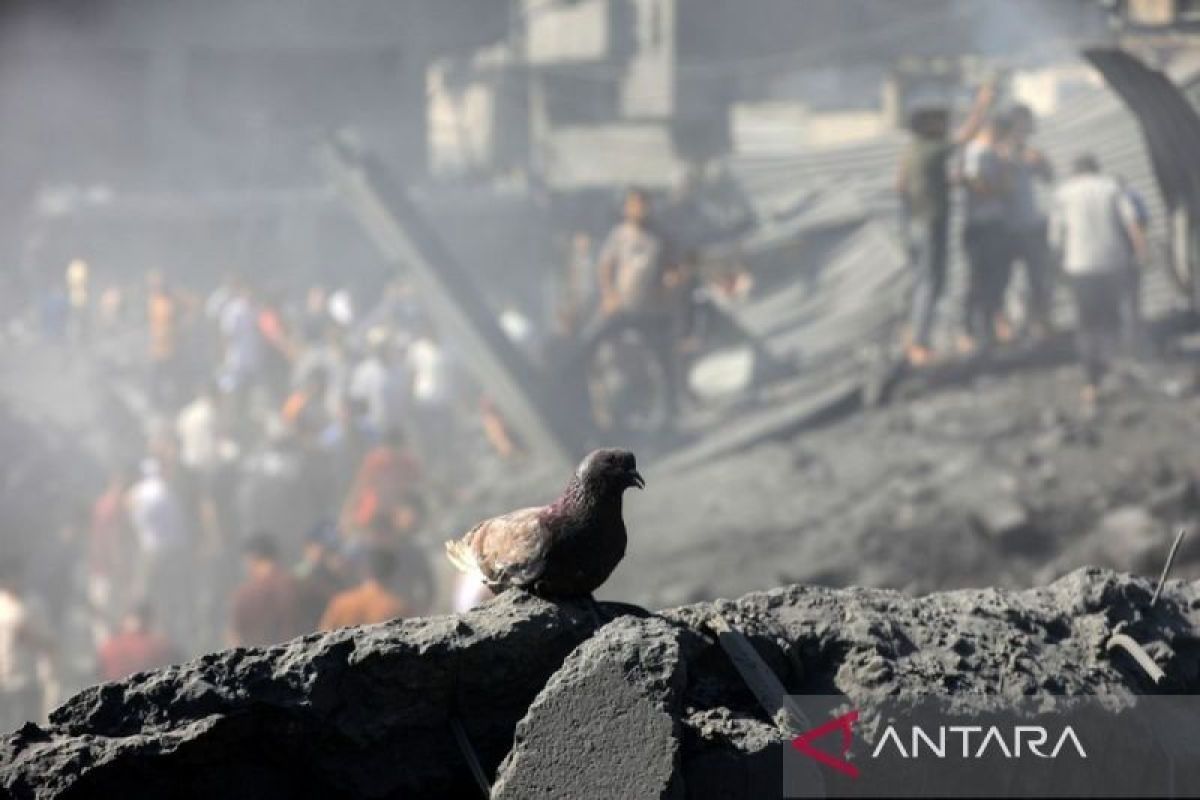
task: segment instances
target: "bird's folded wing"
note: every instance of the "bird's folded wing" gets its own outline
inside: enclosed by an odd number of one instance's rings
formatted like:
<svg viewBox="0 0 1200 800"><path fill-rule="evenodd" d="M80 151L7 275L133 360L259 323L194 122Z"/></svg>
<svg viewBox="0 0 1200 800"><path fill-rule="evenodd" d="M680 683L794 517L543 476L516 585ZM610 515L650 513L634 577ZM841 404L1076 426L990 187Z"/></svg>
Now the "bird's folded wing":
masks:
<svg viewBox="0 0 1200 800"><path fill-rule="evenodd" d="M534 507L516 511L481 522L464 537L486 582L508 586L523 586L533 583L543 572L550 537L541 522L542 507Z"/></svg>

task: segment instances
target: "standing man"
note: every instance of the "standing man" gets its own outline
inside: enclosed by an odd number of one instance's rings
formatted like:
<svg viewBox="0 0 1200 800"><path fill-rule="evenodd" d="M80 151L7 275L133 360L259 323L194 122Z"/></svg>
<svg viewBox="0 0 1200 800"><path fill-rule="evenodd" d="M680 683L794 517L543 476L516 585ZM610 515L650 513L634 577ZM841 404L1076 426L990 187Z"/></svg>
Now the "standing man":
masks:
<svg viewBox="0 0 1200 800"><path fill-rule="evenodd" d="M675 343L672 333L672 319L666 286L668 271L678 265L668 242L652 224L649 195L642 189L634 187L627 190L623 203L622 220L610 233L602 246L598 260L598 273L602 316L613 321L622 318L635 320L639 330L645 338L645 344L658 358L666 376L667 408L675 409L676 370Z"/></svg>
<svg viewBox="0 0 1200 800"><path fill-rule="evenodd" d="M923 366L933 358L930 339L937 304L943 292L946 278L950 203L950 184L947 167L949 155L976 135L995 94L990 85L985 85L978 93L967 118L953 136L948 135L948 111L942 108L927 108L913 111L909 123L912 138L902 158L896 181L896 190L901 200L902 218L910 265L917 270L906 355L911 366Z"/></svg>
<svg viewBox="0 0 1200 800"><path fill-rule="evenodd" d="M69 263L65 274L69 309L69 337L72 344L79 345L85 341L90 331L91 312L89 286L89 267L86 261L76 258Z"/></svg>
<svg viewBox="0 0 1200 800"><path fill-rule="evenodd" d="M1076 304L1079 354L1086 374L1081 399L1085 411L1094 411L1100 382L1106 372L1119 329L1123 294L1129 288L1128 271L1132 264L1145 264L1148 244L1137 220L1137 212L1128 194L1114 177L1102 174L1095 155L1084 153L1074 160L1071 177L1056 191L1051 228L1051 241L1061 254L1063 269L1070 281Z"/></svg>
<svg viewBox="0 0 1200 800"><path fill-rule="evenodd" d="M103 681L117 681L136 673L165 666L178 658L178 653L166 636L154 629L152 612L147 604L139 604L122 618L120 629L101 643L97 653L97 676Z"/></svg>
<svg viewBox="0 0 1200 800"><path fill-rule="evenodd" d="M141 465L142 477L129 489L127 503L130 520L138 545L134 574L133 594L146 598L175 641L185 644L195 633L193 613L195 604L194 594L191 533L184 507L174 486L165 473L163 464L158 459L146 458Z"/></svg>
<svg viewBox="0 0 1200 800"><path fill-rule="evenodd" d="M457 422L455 408L453 365L444 342L430 322L426 320L420 324L416 337L408 346L405 357L405 366L411 378L411 409L415 435L421 454L432 476L441 484L451 484L456 460Z"/></svg>
<svg viewBox="0 0 1200 800"><path fill-rule="evenodd" d="M146 309L149 333L149 387L152 402L160 408L168 408L177 398L177 384L179 376L178 359L179 332L181 311L178 297L169 289L161 272L153 269L146 276L147 290Z"/></svg>
<svg viewBox="0 0 1200 800"><path fill-rule="evenodd" d="M650 200L645 190L635 187L627 190L623 205L622 220L609 234L601 250L598 261L598 270L602 310L607 317L621 311L640 314L661 312L664 274L668 265L665 241L650 225Z"/></svg>
<svg viewBox="0 0 1200 800"><path fill-rule="evenodd" d="M221 308L218 322L223 344L222 378L233 395L239 425L243 425L250 408L250 399L262 360L263 344L257 321L258 312L250 287L244 280L238 279L233 283L230 297Z"/></svg>
<svg viewBox="0 0 1200 800"><path fill-rule="evenodd" d="M229 641L233 646L264 646L281 642L306 632L303 625L300 588L295 579L281 564L278 546L274 538L268 534L259 533L250 537L245 546L246 580L237 588L232 599Z"/></svg>
<svg viewBox="0 0 1200 800"><path fill-rule="evenodd" d="M1034 128L1033 114L1027 105L1018 104L1009 110L1009 155L1012 173L1012 189L1008 219L1012 262L1021 262L1024 266L1029 292L1028 319L1029 331L1035 339L1045 339L1050 332L1053 293L1052 268L1047 239L1047 222L1037 204L1036 181L1051 182L1054 176L1053 167L1041 151L1028 142Z"/></svg>
<svg viewBox="0 0 1200 800"><path fill-rule="evenodd" d="M406 420L408 397L412 380L407 367L398 356L390 329L378 326L368 330L366 336L367 354L351 371L347 393L349 399L358 403L372 433L380 437L393 428L399 428Z"/></svg>
<svg viewBox="0 0 1200 800"><path fill-rule="evenodd" d="M1141 297L1142 269L1140 264L1131 263L1126 271L1127 287L1122 296L1122 338L1127 358L1136 359L1148 356L1153 348L1144 328L1141 310ZM1148 206L1144 198L1124 177L1117 175L1116 179L1127 196L1135 212L1138 229L1148 244L1150 218Z"/></svg>
<svg viewBox="0 0 1200 800"><path fill-rule="evenodd" d="M371 551L368 558L366 578L356 587L342 592L333 597L320 621L319 627L323 632L340 628L379 623L407 615L407 609L403 600L388 587L397 569L397 557L393 551L380 547Z"/></svg>
<svg viewBox="0 0 1200 800"><path fill-rule="evenodd" d="M1005 158L1003 148L1009 136L1010 120L1006 115L992 115L981 132L965 146L963 160L963 181L965 192L965 222L963 235L969 273L964 319L965 335L960 342L960 349L965 355L977 350L987 353L998 333L1004 334L1006 325L1000 316L1010 273L1009 229L1007 222L1013 180L1010 162Z"/></svg>
<svg viewBox="0 0 1200 800"><path fill-rule="evenodd" d="M323 521L313 527L307 534L301 560L293 569L299 595L299 623L305 631L316 630L329 603L348 583L348 566L340 551L339 533L334 523Z"/></svg>

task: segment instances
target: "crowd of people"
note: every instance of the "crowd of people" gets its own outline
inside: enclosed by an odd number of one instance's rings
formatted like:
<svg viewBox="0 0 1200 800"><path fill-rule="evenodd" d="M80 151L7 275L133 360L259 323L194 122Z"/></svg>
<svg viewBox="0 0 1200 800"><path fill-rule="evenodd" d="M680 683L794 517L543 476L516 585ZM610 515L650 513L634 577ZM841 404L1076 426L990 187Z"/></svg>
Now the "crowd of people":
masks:
<svg viewBox="0 0 1200 800"><path fill-rule="evenodd" d="M996 346L1024 334L1036 341L1053 334L1053 293L1064 277L1075 302L1078 347L1085 374L1082 403L1091 409L1115 354L1123 347L1136 354L1139 343L1139 275L1148 258L1146 205L1139 195L1116 176L1104 174L1096 156L1083 152L1074 159L1068 176L1055 185L1056 171L1047 157L1032 141L1035 117L1025 104L996 108L994 87L985 84L960 127L951 132L946 108L918 108L910 117L911 142L902 159L896 185L902 202L910 263L918 271L905 352L910 365L923 368L943 356L931 346L936 310L945 288L949 261L952 196L954 186L962 188L962 244L968 272L956 348L961 355L986 355ZM1024 329L1017 331L1008 313L1008 297L1018 265L1025 274ZM1053 188L1046 208L1039 201L1038 184Z"/></svg>
<svg viewBox="0 0 1200 800"><path fill-rule="evenodd" d="M126 286L93 272L85 260L75 260L36 296L36 319L42 340L96 366L107 394L120 396L129 424L114 418L111 442L104 485L66 512L62 529L24 547L33 558L0 558L0 720L3 728L38 717L68 689L99 679L109 680L222 646L274 644L300 634L442 610L450 605L450 587L438 587L431 551L441 531L432 519L461 497L460 468L487 444L480 432L489 426L512 442L502 418L481 421L479 392L407 283L393 280L361 314L348 291L307 287L297 296L269 291L233 274L205 293L177 285L157 270ZM456 596L465 608L482 599L479 586Z"/></svg>
<svg viewBox="0 0 1200 800"><path fill-rule="evenodd" d="M71 689L95 680L109 680L223 646L274 644L299 634L475 605L488 594L478 583L438 586L440 542L471 522L454 516L479 456L504 461L523 457L522 444L484 388L475 384L452 340L444 338L418 292L402 278L373 293L298 284L282 289L233 273L207 287L153 270L132 280L94 271L85 259L75 259L31 290L30 316L40 340L98 368L105 394L118 398L103 484L69 513L60 535L36 542L37 565L0 559L0 729L38 716ZM632 322L671 374L668 389L675 387L699 326L693 305L700 283L693 254L684 256L667 214L653 220L648 192L631 188L623 200L619 222L595 249L588 234L572 236L554 306L543 326L510 303L497 310L498 327L535 365L554 375L554 359L578 359L588 338ZM582 381L573 404L594 411ZM732 297L742 286L715 290Z"/></svg>
<svg viewBox="0 0 1200 800"><path fill-rule="evenodd" d="M34 563L0 562L0 728L36 716L58 698L47 686L110 679L226 645L267 645L304 633L474 605L487 591L474 583L439 587L433 548L468 522L447 516L463 499L464 477L480 453L503 460L521 457L521 443L483 387L475 384L413 287L401 278L386 284L362 310L355 303L369 293L294 283L282 290L232 273L202 291L154 270L124 284L76 258L33 294L41 335L66 350L97 363L130 420L110 420L115 434L104 484L39 542ZM1039 340L1053 333L1053 292L1064 276L1075 299L1087 403L1094 403L1121 331L1136 338L1138 269L1146 259L1146 204L1088 154L1080 154L1043 209L1037 185L1053 186L1057 173L1032 141L1033 115L1022 105L998 110L986 86L955 132L944 109L917 110L896 185L905 208L910 259L918 272L905 354L915 368L937 361L932 330L948 276L952 190L961 186L967 284L956 350L981 355L1021 334ZM686 368L711 322L704 312L746 294L748 278L739 268L702 277L698 253L706 238L695 196L682 195L653 215L649 193L631 188L624 197L619 221L594 249L588 233L571 236L557 302L541 326L512 305L497 310L497 325L518 349L554 376L556 359L575 359L614 328L632 328L663 367L670 413L687 390ZM587 408L600 433L618 410L581 381L572 404ZM1024 329L1016 332L1006 302L1018 264L1026 275ZM63 640L86 642L76 679L64 678ZM112 354L137 354L124 372Z"/></svg>

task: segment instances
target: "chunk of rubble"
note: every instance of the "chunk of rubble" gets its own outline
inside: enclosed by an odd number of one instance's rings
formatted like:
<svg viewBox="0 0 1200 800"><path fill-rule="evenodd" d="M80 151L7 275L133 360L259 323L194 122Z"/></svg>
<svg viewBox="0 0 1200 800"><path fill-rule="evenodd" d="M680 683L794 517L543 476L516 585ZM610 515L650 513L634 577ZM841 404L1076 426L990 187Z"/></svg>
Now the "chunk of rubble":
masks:
<svg viewBox="0 0 1200 800"><path fill-rule="evenodd" d="M29 726L0 739L0 786L17 798L208 796L270 798L296 797L481 796L451 730L450 716L458 717L498 797L729 797L777 795L787 734L774 726L706 626L717 612L743 633L789 692L840 695L868 718L875 696L901 701L936 695L1124 694L1152 689L1145 675L1125 657L1106 655L1103 645L1117 622L1157 660L1177 693L1200 689L1200 584L1171 581L1153 609L1150 581L1095 568L1079 570L1043 588L1021 591L965 590L912 597L890 591L792 586L728 601L690 605L642 618L624 616L595 631L592 616L582 604L554 604L511 591L468 615L412 620L306 637L272 648L228 651L84 691L55 712L48 727Z"/></svg>

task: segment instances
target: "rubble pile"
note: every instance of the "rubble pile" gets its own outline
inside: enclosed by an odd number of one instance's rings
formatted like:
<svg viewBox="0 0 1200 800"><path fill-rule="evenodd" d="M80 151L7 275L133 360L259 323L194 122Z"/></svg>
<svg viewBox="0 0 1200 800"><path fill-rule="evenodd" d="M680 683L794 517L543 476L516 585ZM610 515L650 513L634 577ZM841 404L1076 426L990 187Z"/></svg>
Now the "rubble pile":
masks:
<svg viewBox="0 0 1200 800"><path fill-rule="evenodd" d="M1079 375L1074 367L1030 372L998 378L983 376L971 382L854 415L788 439L772 441L681 472L647 470L648 492L629 499L630 554L604 591L656 609L794 583L891 588L914 594L948 589L989 586L1020 588L1047 583L1083 565L1154 575L1179 527L1192 527L1200 507L1197 479L1200 474L1200 395L1181 388L1186 369L1164 366L1160 374L1108 397L1094 419L1083 418L1078 409ZM1200 578L1200 533L1186 537L1175 575Z"/></svg>
<svg viewBox="0 0 1200 800"><path fill-rule="evenodd" d="M615 604L601 604L615 619L599 628L586 605L549 603L513 590L469 614L402 621L299 638L269 649L236 649L84 691L56 711L45 729L31 724L0 740L0 785L16 797L343 797L480 796L468 760L477 757L497 797L694 797L769 796L778 793L783 734L764 712L707 627L716 614L744 633L789 693L839 693L858 708L870 710L874 697L902 698L933 694L1118 694L1150 690L1149 680L1132 661L1105 653L1104 643L1118 622L1152 654L1177 692L1200 688L1200 640L1196 636L1200 583L1170 582L1156 605L1148 604L1154 586L1144 579L1099 569L1081 569L1043 588L1022 591L960 590L915 598L887 590L795 586L641 616Z"/></svg>

